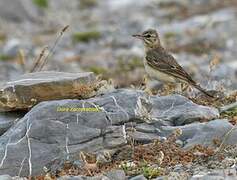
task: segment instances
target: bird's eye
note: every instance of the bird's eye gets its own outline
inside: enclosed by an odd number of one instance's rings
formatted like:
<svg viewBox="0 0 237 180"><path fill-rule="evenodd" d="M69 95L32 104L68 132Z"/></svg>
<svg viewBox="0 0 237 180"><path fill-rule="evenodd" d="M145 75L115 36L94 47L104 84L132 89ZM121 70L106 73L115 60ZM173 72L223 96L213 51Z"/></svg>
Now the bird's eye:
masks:
<svg viewBox="0 0 237 180"><path fill-rule="evenodd" d="M149 38L152 36L149 34L148 34L144 37Z"/></svg>

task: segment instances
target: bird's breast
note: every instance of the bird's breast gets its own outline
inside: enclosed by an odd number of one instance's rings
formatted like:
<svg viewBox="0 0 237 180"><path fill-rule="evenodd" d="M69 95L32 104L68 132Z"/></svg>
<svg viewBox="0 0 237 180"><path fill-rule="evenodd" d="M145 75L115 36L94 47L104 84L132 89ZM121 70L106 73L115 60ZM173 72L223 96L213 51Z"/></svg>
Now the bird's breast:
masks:
<svg viewBox="0 0 237 180"><path fill-rule="evenodd" d="M164 82L176 83L176 79L173 77L157 70L147 64L146 60L144 60L144 65L146 73L151 77L149 78L153 78L152 79Z"/></svg>

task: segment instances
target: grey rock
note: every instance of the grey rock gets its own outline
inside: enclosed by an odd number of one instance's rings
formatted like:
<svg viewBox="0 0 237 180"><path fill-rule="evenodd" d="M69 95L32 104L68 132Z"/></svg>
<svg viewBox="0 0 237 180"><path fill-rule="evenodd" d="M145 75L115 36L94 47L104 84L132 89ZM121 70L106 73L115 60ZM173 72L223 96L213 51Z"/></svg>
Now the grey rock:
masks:
<svg viewBox="0 0 237 180"><path fill-rule="evenodd" d="M193 175L190 179L193 180L233 180L237 179L237 177L236 170L232 168L228 169L221 169L211 170L211 172Z"/></svg>
<svg viewBox="0 0 237 180"><path fill-rule="evenodd" d="M148 133L156 133L157 131L157 130L152 124L142 123L141 124L137 124L136 126L136 130L141 132Z"/></svg>
<svg viewBox="0 0 237 180"><path fill-rule="evenodd" d="M144 143L149 143L155 140L160 139L160 136L156 133L145 133L137 131L131 133L127 133L129 134L129 138L130 137L137 142Z"/></svg>
<svg viewBox="0 0 237 180"><path fill-rule="evenodd" d="M188 173L186 172L172 172L174 171L170 172L168 176L165 176L159 177L156 179L154 180L160 180L173 179L171 180L176 179L183 179L181 180L186 179L190 178L189 177Z"/></svg>
<svg viewBox="0 0 237 180"><path fill-rule="evenodd" d="M170 177L166 176L160 176L162 177L158 177L153 180L166 180Z"/></svg>
<svg viewBox="0 0 237 180"><path fill-rule="evenodd" d="M33 1L29 0L10 0L6 1L2 0L0 2L0 16L5 19L7 20L14 21L18 22L28 20L33 21L37 21L42 14L38 8L33 4Z"/></svg>
<svg viewBox="0 0 237 180"><path fill-rule="evenodd" d="M8 41L4 47L3 50L4 55L6 55L10 57L15 57L18 53L20 45L20 40L18 39L12 39Z"/></svg>
<svg viewBox="0 0 237 180"><path fill-rule="evenodd" d="M43 102L34 107L21 119L17 122L0 137L0 174L8 173L13 176L20 174L21 176L36 175L41 173L44 166L48 167L48 169L56 164L60 164L61 161L68 159L73 161L78 159L78 155L79 151L96 152L106 149L115 149L127 143L124 123L132 121L142 121L141 113L137 105L142 95L142 91L122 90L117 91L100 97L93 98L86 100L59 100ZM100 107L101 111L95 112L83 112L74 110L70 111L71 107L78 108L91 108ZM144 106L142 109L146 108L146 103L139 106ZM69 108L69 110L62 111L63 107L65 109Z"/></svg>
<svg viewBox="0 0 237 180"><path fill-rule="evenodd" d="M23 177L16 176L12 177L12 180L27 180L27 177Z"/></svg>
<svg viewBox="0 0 237 180"><path fill-rule="evenodd" d="M139 175L134 177L133 177L129 180L146 180L148 179L143 176L145 175Z"/></svg>
<svg viewBox="0 0 237 180"><path fill-rule="evenodd" d="M175 141L175 143L182 147L183 147L184 144L183 141L182 141L179 139Z"/></svg>
<svg viewBox="0 0 237 180"><path fill-rule="evenodd" d="M222 119L219 119L208 122L202 123L195 123L183 126L171 127L163 127L164 133L166 131L172 132L176 129L178 128L182 130L182 134L179 138L183 141L185 142L184 148L189 148L194 146L195 145L199 144L205 146L213 146L213 140L216 139L222 141L227 133L233 128L232 124L227 121L229 120ZM229 135L227 139L225 139L224 144L229 145L235 145L236 143L237 134L237 130L233 129L233 130Z"/></svg>
<svg viewBox="0 0 237 180"><path fill-rule="evenodd" d="M101 176L87 177L84 179L89 180L113 180L108 178L108 177L101 175Z"/></svg>
<svg viewBox="0 0 237 180"><path fill-rule="evenodd" d="M59 180L85 180L85 177L81 176L69 176L65 175L67 176L62 176L56 179Z"/></svg>
<svg viewBox="0 0 237 180"><path fill-rule="evenodd" d="M176 128L180 128L184 131L182 140L187 140L189 144L198 143L203 139L212 139L208 135L211 128L212 136L218 134L221 125L223 131L227 131L233 125L224 121L221 123L214 121L206 125L202 123L183 126L172 127L168 126L161 126L162 123L155 124L156 122L149 124L144 123L147 115L151 113L152 108L151 104L153 103L153 115L160 115L162 109L166 113L171 110L170 105L178 108L180 112L175 117L184 117L185 109L188 108L185 104L189 104L196 108L205 109L180 96L173 96L161 97L155 96L151 98L152 102L149 101L142 91L121 89L104 95L85 100L70 100L72 99L48 101L42 102L32 108L24 117L19 120L0 137L0 163L0 173L14 175L20 174L21 176L36 175L41 173L44 166L53 171L62 165L62 162L67 159L73 162L78 160L78 154L80 151L93 152L101 152L104 150L115 150L127 143L127 137L132 135L139 141L148 142L166 135ZM134 123L138 130L133 135L126 131L125 124ZM202 129L201 137L197 136ZM158 102L165 106L157 108L160 104ZM230 138L233 143L235 136ZM31 81L26 84L31 86ZM14 152L18 148L18 153ZM223 132L220 136L223 136Z"/></svg>
<svg viewBox="0 0 237 180"><path fill-rule="evenodd" d="M173 171L176 172L182 172L183 170L183 165L181 164L177 164L176 166L175 164Z"/></svg>
<svg viewBox="0 0 237 180"><path fill-rule="evenodd" d="M124 171L122 170L114 170L110 171L104 175L107 176L109 179L114 180L126 180L126 176Z"/></svg>
<svg viewBox="0 0 237 180"><path fill-rule="evenodd" d="M34 48L34 44L33 46L32 42L21 42L21 39L17 38L10 38L12 39L8 39L5 44L2 51L2 54L9 58L15 59L13 58L15 58L19 55L19 51L22 50L23 50L26 55L30 55L32 52ZM28 61L26 64L27 67L28 63Z"/></svg>
<svg viewBox="0 0 237 180"><path fill-rule="evenodd" d="M224 106L220 108L220 112L222 113L223 112L227 112L225 111L236 109L237 107L237 102L235 102Z"/></svg>
<svg viewBox="0 0 237 180"><path fill-rule="evenodd" d="M95 95L93 85L96 86L95 82L96 80L94 74L89 72L87 73L74 73L52 72L41 72L31 73L25 74L19 77L12 81L5 83L0 90L0 111L10 111L20 109L28 109L39 102L43 101L60 99L79 98L88 98Z"/></svg>
<svg viewBox="0 0 237 180"><path fill-rule="evenodd" d="M6 131L18 120L23 117L25 113L23 112L10 112L12 113L6 112L0 112L0 135L1 135Z"/></svg>
<svg viewBox="0 0 237 180"><path fill-rule="evenodd" d="M219 117L219 111L215 108L197 105L188 99L182 96L178 95L172 95L170 96L166 96L162 97L156 96L151 97L151 101L153 105L151 113L151 117L154 119L148 124L144 123L133 125L136 131L127 131L130 137L139 142L144 143L148 143L154 140L159 139L161 140L162 137L166 137L177 127L173 127L174 125L177 126L186 124L205 119L210 119L210 120L214 118ZM183 137L179 144L183 146L184 142L191 137L193 137L193 134L197 131L198 127L191 124L190 130L185 131L184 139ZM185 126L179 126L182 127L187 127ZM170 130L166 130L170 128Z"/></svg>
<svg viewBox="0 0 237 180"><path fill-rule="evenodd" d="M56 179L58 180L117 180L115 179L110 179L106 176L101 175L99 176L88 177L86 176L63 176Z"/></svg>
<svg viewBox="0 0 237 180"><path fill-rule="evenodd" d="M191 180L225 180L226 178L221 176L215 175L210 175L212 176L207 175L197 178L191 178Z"/></svg>
<svg viewBox="0 0 237 180"><path fill-rule="evenodd" d="M0 175L0 180L12 180L12 177L8 175Z"/></svg>
<svg viewBox="0 0 237 180"><path fill-rule="evenodd" d="M227 91L228 90L235 90L237 86L236 75L236 69L233 65L229 64L221 64L217 66L213 71L209 73L211 78L213 82L215 82L216 83L211 83L215 88L215 84L219 84L225 87ZM222 58L224 59L228 59L227 56L226 58Z"/></svg>
<svg viewBox="0 0 237 180"><path fill-rule="evenodd" d="M152 116L158 119L164 119L170 122L174 125L178 125L176 126L187 124L204 119L209 120L219 117L219 113L217 109L215 108L199 105L198 105L194 103L188 99L180 95L170 95L172 96L158 97L153 97L152 100L153 108L152 112Z"/></svg>
<svg viewBox="0 0 237 180"><path fill-rule="evenodd" d="M14 78L18 77L23 74L23 72L20 68L20 67L12 63L4 62L0 62L0 86L3 85L4 82L7 81L11 80L12 79L16 79Z"/></svg>

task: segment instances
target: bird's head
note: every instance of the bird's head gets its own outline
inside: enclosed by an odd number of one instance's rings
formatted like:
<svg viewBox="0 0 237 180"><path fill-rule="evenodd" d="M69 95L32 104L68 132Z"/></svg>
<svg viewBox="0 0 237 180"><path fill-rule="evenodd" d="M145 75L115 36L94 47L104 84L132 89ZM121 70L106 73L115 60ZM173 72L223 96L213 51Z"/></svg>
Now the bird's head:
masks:
<svg viewBox="0 0 237 180"><path fill-rule="evenodd" d="M150 49L155 48L160 46L160 41L159 36L156 30L152 29L149 29L145 31L141 34L136 34L132 36L139 39L141 39L143 41L145 48L146 48Z"/></svg>

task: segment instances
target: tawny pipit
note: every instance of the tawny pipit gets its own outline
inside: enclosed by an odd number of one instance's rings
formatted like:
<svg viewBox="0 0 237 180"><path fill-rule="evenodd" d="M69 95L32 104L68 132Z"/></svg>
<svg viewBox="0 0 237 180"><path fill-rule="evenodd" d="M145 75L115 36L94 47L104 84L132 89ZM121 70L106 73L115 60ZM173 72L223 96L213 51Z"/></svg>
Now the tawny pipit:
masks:
<svg viewBox="0 0 237 180"><path fill-rule="evenodd" d="M210 97L214 97L213 96L197 84L192 78L177 62L174 57L165 50L162 46L160 42L159 36L156 30L150 29L146 31L145 31L141 34L137 34L132 36L142 40L144 44L145 48L145 54L144 63L145 69L149 76L154 79L157 80L164 82L175 83L185 83L191 85Z"/></svg>

